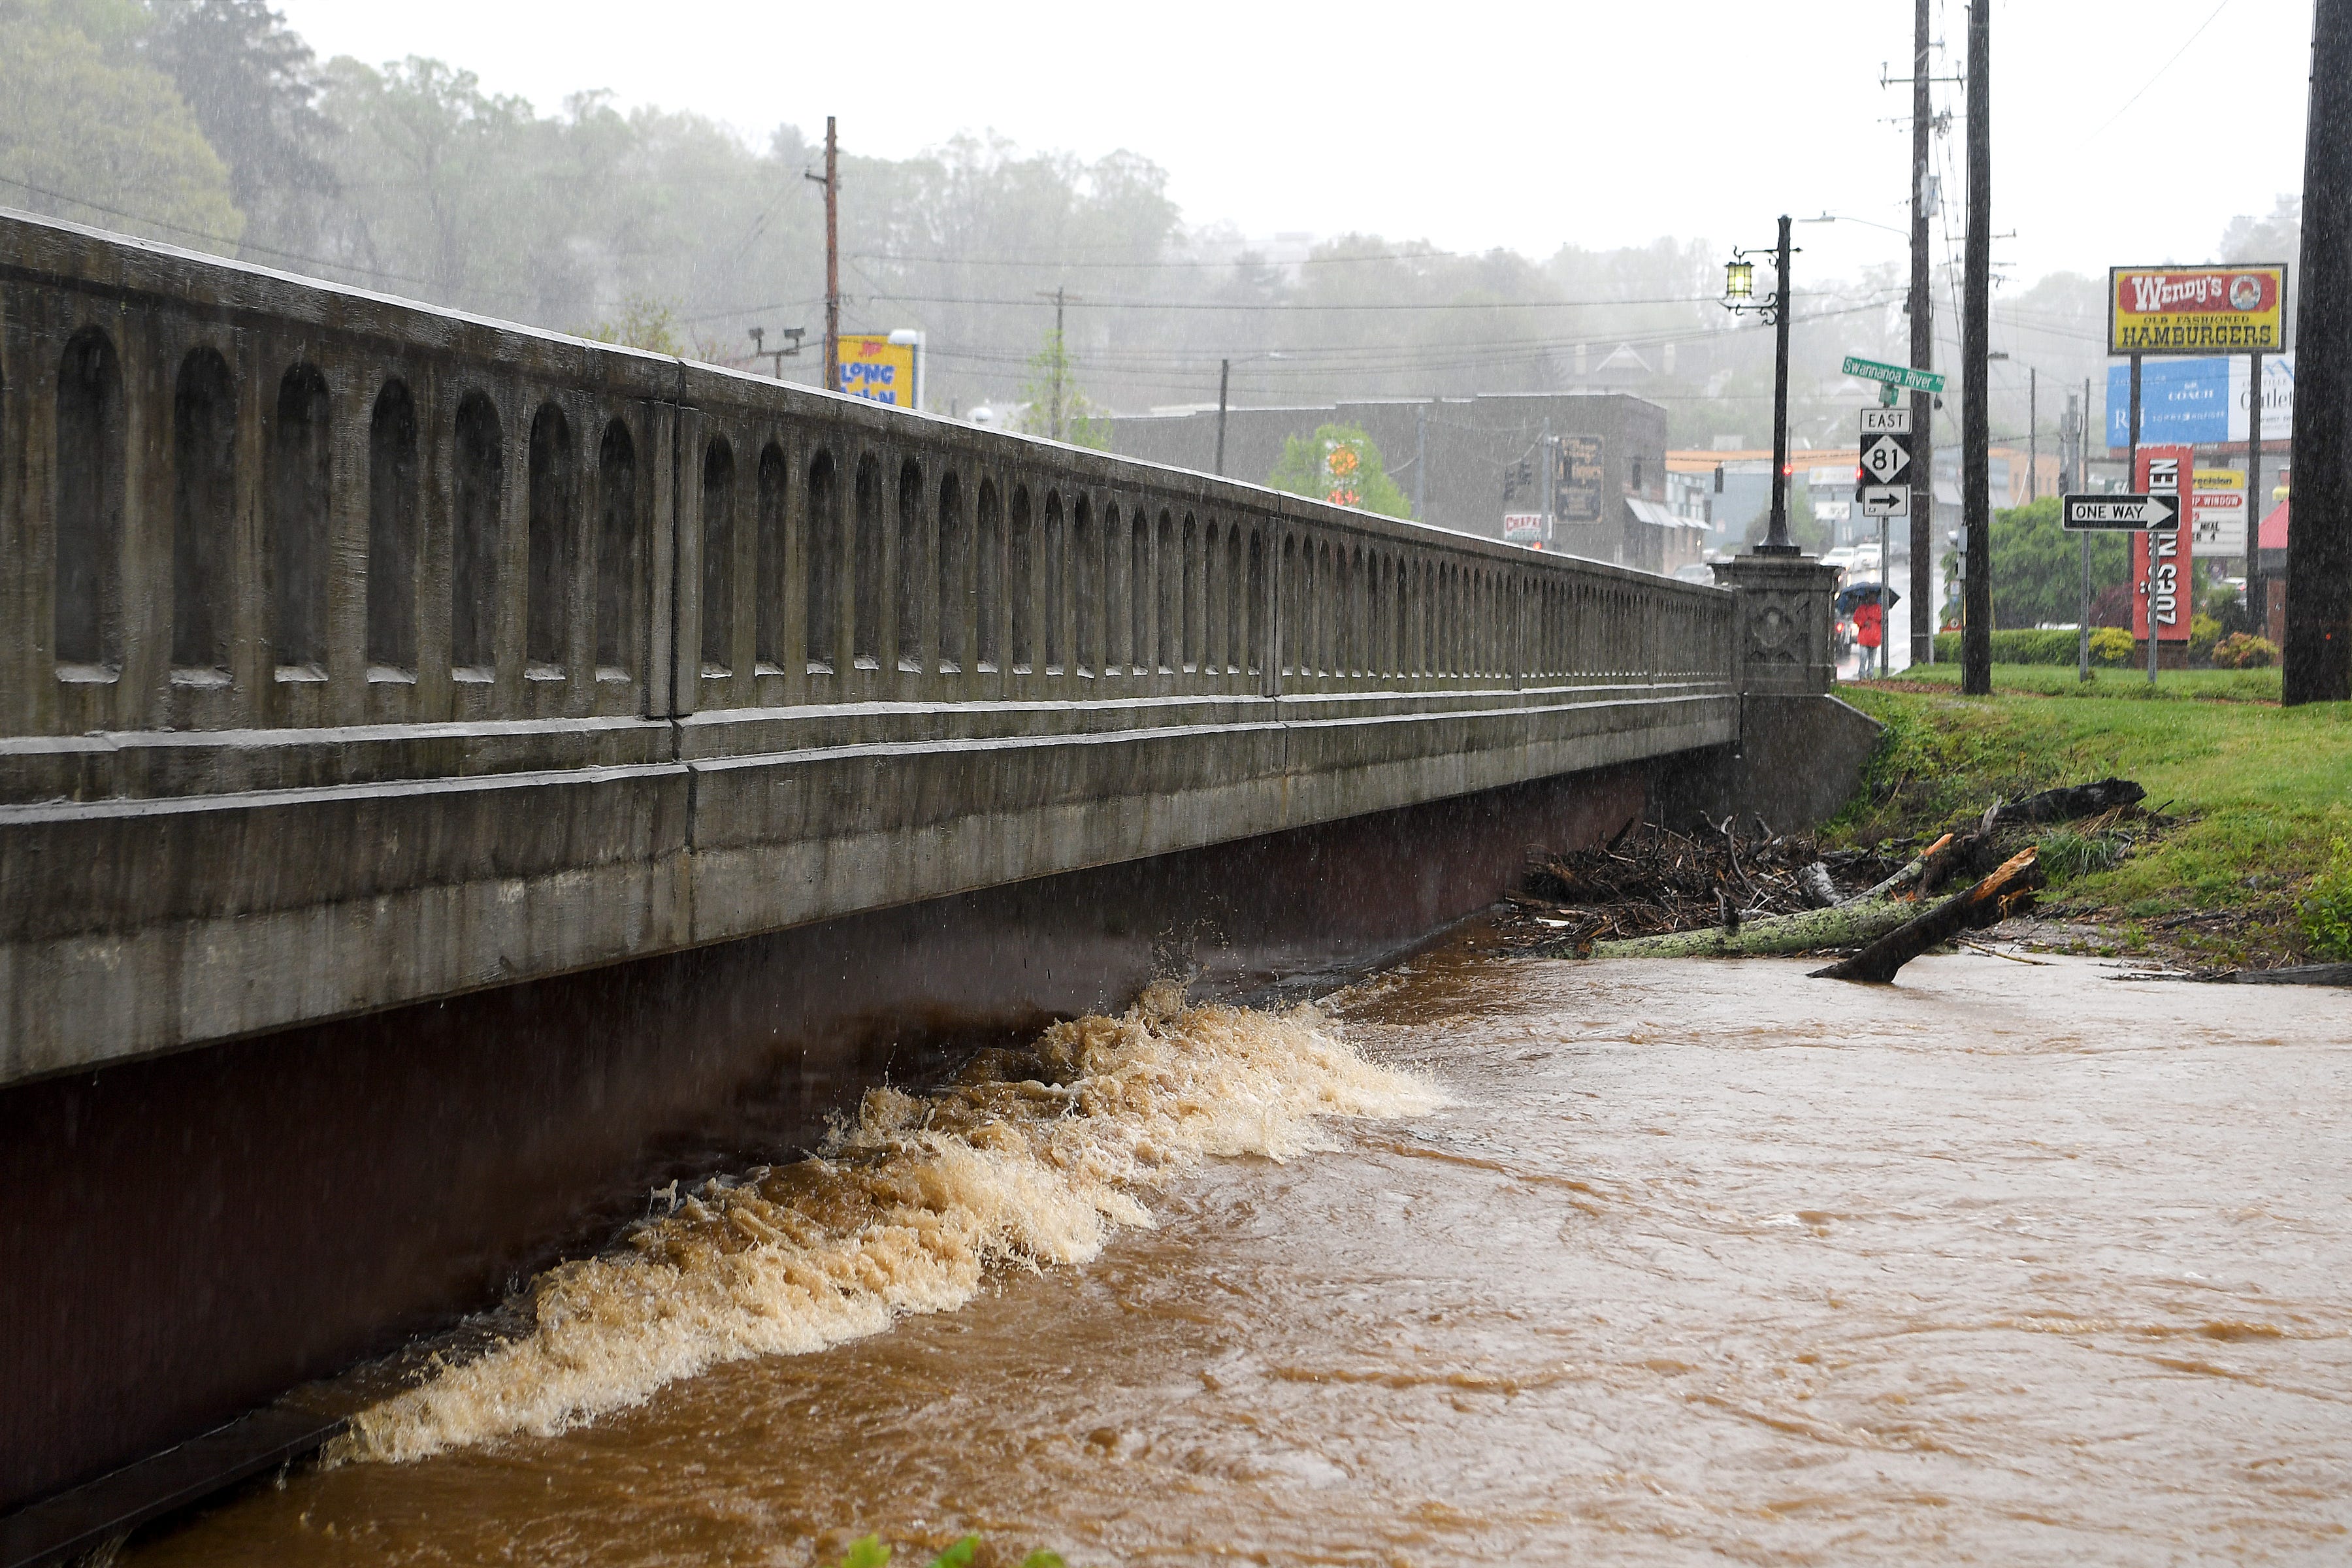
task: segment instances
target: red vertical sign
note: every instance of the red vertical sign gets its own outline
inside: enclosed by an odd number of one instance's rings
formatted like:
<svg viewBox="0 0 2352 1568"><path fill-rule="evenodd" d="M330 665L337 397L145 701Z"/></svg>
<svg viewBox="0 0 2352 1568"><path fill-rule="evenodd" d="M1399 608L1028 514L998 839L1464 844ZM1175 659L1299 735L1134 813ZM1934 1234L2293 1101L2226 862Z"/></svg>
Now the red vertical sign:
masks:
<svg viewBox="0 0 2352 1568"><path fill-rule="evenodd" d="M2142 446L2138 450L2134 489L2140 493L2172 496L2180 504L2183 526L2172 531L2141 532L2133 534L2134 638L2144 642L2147 636L2150 547L2157 552L2154 583L2155 614L2160 640L2186 641L2190 632L2190 533L2185 513L2193 486L2193 448L2186 445Z"/></svg>

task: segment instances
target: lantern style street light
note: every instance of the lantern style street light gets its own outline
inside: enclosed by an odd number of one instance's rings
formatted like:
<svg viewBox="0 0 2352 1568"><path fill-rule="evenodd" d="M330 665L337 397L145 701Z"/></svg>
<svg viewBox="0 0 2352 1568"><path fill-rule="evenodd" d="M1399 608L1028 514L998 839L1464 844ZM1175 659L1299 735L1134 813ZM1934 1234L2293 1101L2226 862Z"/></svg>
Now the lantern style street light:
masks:
<svg viewBox="0 0 2352 1568"><path fill-rule="evenodd" d="M1736 315L1755 310L1777 329L1771 501L1767 540L1753 552L1760 555L1796 556L1802 552L1789 537L1787 502L1788 460L1788 391L1790 348L1790 217L1780 217L1778 241L1773 252L1777 277L1773 294L1761 300L1756 300L1751 252L1735 247L1727 266L1723 307Z"/></svg>

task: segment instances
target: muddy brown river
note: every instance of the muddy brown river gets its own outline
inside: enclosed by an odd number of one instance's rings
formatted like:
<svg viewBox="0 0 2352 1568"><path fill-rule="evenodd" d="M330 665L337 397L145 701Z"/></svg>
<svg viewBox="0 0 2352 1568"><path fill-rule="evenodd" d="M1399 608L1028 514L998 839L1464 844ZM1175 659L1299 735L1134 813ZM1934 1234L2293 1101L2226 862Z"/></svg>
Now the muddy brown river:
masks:
<svg viewBox="0 0 2352 1568"><path fill-rule="evenodd" d="M1499 959L1465 945L1438 951L1336 998L1327 1020L1177 1008L1064 1027L1034 1056L982 1062L944 1098L875 1102L819 1163L721 1175L609 1254L540 1281L537 1327L372 1411L341 1454L132 1543L132 1564L831 1564L852 1536L879 1530L908 1559L977 1530L1007 1563L1041 1546L1085 1564L1997 1563L2340 1563L2352 1558L2352 1006L2347 992L2120 982L2100 963L1936 956L1881 989L1806 979L1802 962L1579 964Z"/></svg>

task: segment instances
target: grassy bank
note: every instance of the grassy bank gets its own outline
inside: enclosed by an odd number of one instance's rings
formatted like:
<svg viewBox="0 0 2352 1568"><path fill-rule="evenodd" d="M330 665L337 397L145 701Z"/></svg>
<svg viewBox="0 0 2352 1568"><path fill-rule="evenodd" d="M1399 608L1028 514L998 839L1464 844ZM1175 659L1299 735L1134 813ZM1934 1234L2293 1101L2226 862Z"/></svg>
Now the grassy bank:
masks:
<svg viewBox="0 0 2352 1568"><path fill-rule="evenodd" d="M2093 668L2091 682L2079 681L2074 666L1996 664L1991 670L1995 695L2021 693L2048 696L2112 698L2137 700L2178 697L2225 701L2277 703L2281 695L2281 671L2275 668L2242 670L2162 670L2152 691L2144 668ZM1893 687L1923 686L1958 690L1959 665L1915 666L1897 674Z"/></svg>
<svg viewBox="0 0 2352 1568"><path fill-rule="evenodd" d="M2311 955L2298 913L2327 865L2334 840L2352 838L2352 704L2276 708L2276 671L2166 672L2152 696L2144 678L2080 689L2071 670L2013 666L1997 668L1993 697L1965 700L1927 679L1839 687L1838 694L1888 726L1862 791L1823 834L1827 843L1860 846L1922 839L1992 803L2115 774L2140 782L2157 819L2114 823L2087 837L2062 828L2040 834L2053 875L2048 905L2116 928L2126 944L2162 944L2208 963L2276 963ZM2255 677L2268 677L2266 701Z"/></svg>

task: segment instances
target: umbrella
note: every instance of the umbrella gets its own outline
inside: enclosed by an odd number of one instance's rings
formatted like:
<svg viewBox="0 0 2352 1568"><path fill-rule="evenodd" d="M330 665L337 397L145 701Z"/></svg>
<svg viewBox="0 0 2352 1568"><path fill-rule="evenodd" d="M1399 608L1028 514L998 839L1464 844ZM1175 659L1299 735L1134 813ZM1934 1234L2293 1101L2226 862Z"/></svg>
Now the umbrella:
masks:
<svg viewBox="0 0 2352 1568"><path fill-rule="evenodd" d="M1877 583L1862 583L1850 585L1841 590L1835 602L1838 615L1850 616L1857 605L1865 602L1878 602L1883 608L1890 608L1901 602L1902 594Z"/></svg>

